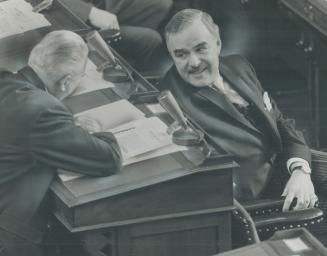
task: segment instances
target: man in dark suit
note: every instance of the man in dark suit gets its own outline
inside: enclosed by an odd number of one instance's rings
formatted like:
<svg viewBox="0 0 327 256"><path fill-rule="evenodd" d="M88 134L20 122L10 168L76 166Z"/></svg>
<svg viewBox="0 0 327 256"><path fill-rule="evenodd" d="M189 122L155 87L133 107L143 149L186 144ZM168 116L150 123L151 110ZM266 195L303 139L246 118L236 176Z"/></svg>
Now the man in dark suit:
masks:
<svg viewBox="0 0 327 256"><path fill-rule="evenodd" d="M120 30L122 40L117 44L112 46L126 57L131 57L135 61L138 68L141 69L151 67L153 60L160 49L162 45L162 40L160 35L157 31L162 21L164 20L172 6L172 0L101 0L92 2L99 2L99 8L90 1L82 0L62 0L66 5L84 21L89 21L91 25L101 30L112 29Z"/></svg>
<svg viewBox="0 0 327 256"><path fill-rule="evenodd" d="M311 171L310 166L311 155L301 133L295 130L293 120L284 118L275 103L262 88L251 65L242 57L236 55L232 56L220 57L221 43L218 27L209 15L198 10L185 9L175 15L166 26L165 35L168 49L175 64L168 72L161 83L161 87L170 89L185 112L206 131L215 143L224 150L234 155L240 166L234 173L234 189L236 197L243 200L250 200L261 196L268 190L275 189L268 185L272 176L281 174L281 167L276 167L277 159L282 159L284 162L282 167L290 172L290 177L284 189L280 188L279 193L286 197L283 210L288 210L293 199L297 197L297 203L294 209L313 207L317 199L310 175Z"/></svg>
<svg viewBox="0 0 327 256"><path fill-rule="evenodd" d="M46 196L50 184L58 168L89 175L100 176L107 176L117 172L120 164L118 149L116 142L109 133L91 134L74 124L73 116L60 101L73 93L84 73L88 54L87 46L77 34L67 31L56 31L48 34L31 52L28 65L16 74L4 73L0 81L0 255L20 256L25 255L37 256L41 254L39 247L45 231L48 211ZM46 88L45 92L37 88Z"/></svg>

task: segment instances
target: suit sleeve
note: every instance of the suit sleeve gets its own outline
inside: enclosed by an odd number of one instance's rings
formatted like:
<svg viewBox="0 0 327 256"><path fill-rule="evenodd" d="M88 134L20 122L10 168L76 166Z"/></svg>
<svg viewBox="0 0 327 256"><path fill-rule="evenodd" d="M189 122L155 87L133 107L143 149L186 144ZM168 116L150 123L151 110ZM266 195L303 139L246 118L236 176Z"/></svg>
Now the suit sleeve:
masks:
<svg viewBox="0 0 327 256"><path fill-rule="evenodd" d="M110 175L117 172L120 166L120 160L118 146L113 136L109 133L101 133L101 139L96 135L92 135L74 124L72 115L67 111L63 105L54 103L44 111L39 114L38 117L30 128L29 138L30 152L32 158L61 169L89 175L102 176Z"/></svg>
<svg viewBox="0 0 327 256"><path fill-rule="evenodd" d="M294 157L301 158L311 163L311 154L309 149L305 141L303 134L295 128L295 120L286 117L282 114L277 105L275 101L270 96L270 100L272 105L272 109L276 116L277 127L280 134L282 143L283 151L282 153L285 157L287 159ZM263 95L264 91L256 75L255 71L253 67L245 58L241 57L243 61L243 67L245 71L253 81L256 85L259 90L261 95Z"/></svg>
<svg viewBox="0 0 327 256"><path fill-rule="evenodd" d="M270 98L274 110L277 114L277 126L281 137L283 148L283 153L286 159L295 158L301 158L311 163L311 154L309 149L305 141L303 134L295 128L295 119L285 118L278 108L274 100Z"/></svg>
<svg viewBox="0 0 327 256"><path fill-rule="evenodd" d="M91 9L93 6L91 3L83 1L84 0L61 0L61 1L69 10L75 14L81 19L85 22L88 20Z"/></svg>

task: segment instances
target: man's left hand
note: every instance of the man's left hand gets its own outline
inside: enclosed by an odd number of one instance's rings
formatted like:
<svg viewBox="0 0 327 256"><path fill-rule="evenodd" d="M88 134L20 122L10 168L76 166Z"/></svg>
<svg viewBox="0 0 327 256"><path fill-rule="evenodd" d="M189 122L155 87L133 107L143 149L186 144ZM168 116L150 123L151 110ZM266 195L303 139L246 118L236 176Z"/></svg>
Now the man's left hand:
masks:
<svg viewBox="0 0 327 256"><path fill-rule="evenodd" d="M297 210L314 207L317 200L317 196L315 194L314 187L310 175L300 170L294 170L292 173L290 178L287 183L282 195L286 197L284 203L283 207L283 211L288 211L293 200L297 197L297 202L293 210Z"/></svg>

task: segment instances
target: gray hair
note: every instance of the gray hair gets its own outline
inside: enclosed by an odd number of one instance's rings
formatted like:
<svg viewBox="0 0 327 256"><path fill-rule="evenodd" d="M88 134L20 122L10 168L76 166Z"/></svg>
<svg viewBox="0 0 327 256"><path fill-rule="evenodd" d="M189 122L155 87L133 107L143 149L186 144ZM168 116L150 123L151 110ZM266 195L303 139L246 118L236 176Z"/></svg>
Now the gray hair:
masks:
<svg viewBox="0 0 327 256"><path fill-rule="evenodd" d="M165 28L165 37L166 41L168 41L169 35L178 33L179 32L185 29L195 22L195 21L199 20L203 23L210 33L211 33L216 36L218 40L220 40L219 29L217 25L209 14L200 10L194 9L183 9L174 15L168 23Z"/></svg>
<svg viewBox="0 0 327 256"><path fill-rule="evenodd" d="M63 30L59 30L48 33L32 50L29 57L28 63L31 67L36 68L45 72L55 80L60 79L64 75L68 74L72 75L76 75L84 71L86 64L88 52L87 46L80 36L70 31Z"/></svg>

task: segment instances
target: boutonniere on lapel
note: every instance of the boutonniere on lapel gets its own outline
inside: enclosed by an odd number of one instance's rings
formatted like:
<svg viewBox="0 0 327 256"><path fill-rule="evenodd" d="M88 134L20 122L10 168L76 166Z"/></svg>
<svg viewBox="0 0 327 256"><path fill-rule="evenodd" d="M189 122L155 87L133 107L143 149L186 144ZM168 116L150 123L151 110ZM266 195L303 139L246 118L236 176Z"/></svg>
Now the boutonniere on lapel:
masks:
<svg viewBox="0 0 327 256"><path fill-rule="evenodd" d="M263 100L265 108L265 110L270 111L272 109L272 105L269 97L267 92L265 91L263 94Z"/></svg>

